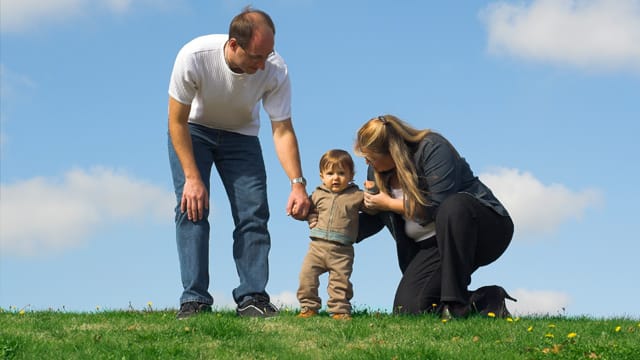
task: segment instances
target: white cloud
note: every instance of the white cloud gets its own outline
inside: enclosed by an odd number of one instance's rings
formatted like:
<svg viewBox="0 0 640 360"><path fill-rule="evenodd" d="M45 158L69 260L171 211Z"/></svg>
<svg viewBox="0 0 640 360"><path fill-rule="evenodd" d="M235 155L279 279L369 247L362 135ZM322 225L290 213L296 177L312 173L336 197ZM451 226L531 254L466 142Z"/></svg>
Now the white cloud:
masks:
<svg viewBox="0 0 640 360"><path fill-rule="evenodd" d="M131 4L133 0L105 0L106 6L110 9L115 12L121 12L119 13L126 12L131 6Z"/></svg>
<svg viewBox="0 0 640 360"><path fill-rule="evenodd" d="M488 185L508 210L515 224L515 238L532 238L536 235L554 232L563 223L572 219L580 219L587 208L597 206L601 203L602 197L599 191L592 189L588 189L576 192L560 184L544 185L529 172L522 172L516 169L507 169L501 168L489 173L480 174L479 176L484 183Z"/></svg>
<svg viewBox="0 0 640 360"><path fill-rule="evenodd" d="M29 256L51 252L77 246L102 226L118 222L153 220L164 222L171 221L175 199L172 193L156 186L109 169L96 168L89 171L77 170L69 171L61 181L39 177L8 185L0 184L0 252L4 255L16 255Z"/></svg>
<svg viewBox="0 0 640 360"><path fill-rule="evenodd" d="M2 32L8 31L15 32L26 30L34 26L38 26L44 22L61 22L67 19L81 15L87 2L86 0L50 0L46 1L36 0L4 0L2 3L2 11L0 14L0 24Z"/></svg>
<svg viewBox="0 0 640 360"><path fill-rule="evenodd" d="M105 10L111 13L122 14L131 10L135 4L140 4L156 8L165 8L170 7L172 2L168 0L48 0L44 1L40 0L3 0L0 15L0 27L3 32L21 32L36 28L41 29L44 24L64 23L66 21L85 16Z"/></svg>
<svg viewBox="0 0 640 360"><path fill-rule="evenodd" d="M0 82L0 95L2 100L13 97L16 91L15 88L36 88L37 84L29 77L23 74L18 73L10 69L2 63L0 63L0 79L2 79Z"/></svg>
<svg viewBox="0 0 640 360"><path fill-rule="evenodd" d="M507 307L513 316L534 315L550 315L552 316L565 314L567 308L571 301L570 297L567 293L559 292L538 290L516 289L511 295L518 300L515 302L506 300Z"/></svg>
<svg viewBox="0 0 640 360"><path fill-rule="evenodd" d="M516 4L503 2L496 2L485 8L481 15L486 22L488 31L488 46L491 53L502 53L531 60L571 65L587 69L628 69L640 72L640 1L636 0L533 0L528 5L520 2Z"/></svg>
<svg viewBox="0 0 640 360"><path fill-rule="evenodd" d="M299 302L295 293L290 291L284 291L280 293L271 296L271 302L280 308L287 308L291 309L295 308L299 308Z"/></svg>

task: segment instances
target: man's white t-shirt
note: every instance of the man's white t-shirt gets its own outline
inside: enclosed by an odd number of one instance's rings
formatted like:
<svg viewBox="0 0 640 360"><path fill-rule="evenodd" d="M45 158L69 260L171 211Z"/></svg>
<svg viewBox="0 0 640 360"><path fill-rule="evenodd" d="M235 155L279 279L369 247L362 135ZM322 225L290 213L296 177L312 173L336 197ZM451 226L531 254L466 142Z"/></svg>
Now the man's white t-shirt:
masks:
<svg viewBox="0 0 640 360"><path fill-rule="evenodd" d="M291 118L291 89L287 66L283 59L275 52L267 58L264 70L259 70L254 74L238 74L231 71L225 61L223 47L229 35L214 34L198 37L186 44L179 52L175 61L169 85L169 95L179 102L191 106L189 117L190 122L213 128L235 132L246 135L258 136L259 127L259 110L261 99L264 109L272 121L281 121Z"/></svg>

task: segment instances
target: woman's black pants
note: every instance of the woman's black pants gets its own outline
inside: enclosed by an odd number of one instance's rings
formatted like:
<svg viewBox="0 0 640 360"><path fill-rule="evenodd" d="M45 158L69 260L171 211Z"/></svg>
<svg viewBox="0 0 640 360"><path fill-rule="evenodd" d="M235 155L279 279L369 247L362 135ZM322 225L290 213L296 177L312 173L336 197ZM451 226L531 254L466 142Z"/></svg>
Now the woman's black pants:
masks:
<svg viewBox="0 0 640 360"><path fill-rule="evenodd" d="M467 288L471 281L471 274L480 267L491 263L502 255L510 243L513 233L513 223L510 217L502 216L470 195L461 193L449 196L440 206L436 216L436 237L419 242L419 249L407 267L398 286L394 302L394 313L402 313L417 314L430 311L443 302L456 302L464 304L468 303L470 294Z"/></svg>

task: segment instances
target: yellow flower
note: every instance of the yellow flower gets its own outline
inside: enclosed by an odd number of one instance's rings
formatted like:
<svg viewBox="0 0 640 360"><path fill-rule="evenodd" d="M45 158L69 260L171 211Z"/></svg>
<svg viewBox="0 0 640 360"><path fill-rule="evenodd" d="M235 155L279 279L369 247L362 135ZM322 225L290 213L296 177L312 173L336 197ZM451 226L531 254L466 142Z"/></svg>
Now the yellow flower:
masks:
<svg viewBox="0 0 640 360"><path fill-rule="evenodd" d="M437 304L436 303L432 303L432 308L436 308L437 306Z"/></svg>
<svg viewBox="0 0 640 360"><path fill-rule="evenodd" d="M617 326L615 329L615 332L620 332L621 330L621 326Z"/></svg>
<svg viewBox="0 0 640 360"><path fill-rule="evenodd" d="M548 333L544 335L546 336L544 337L550 338L554 338L554 335L550 333Z"/></svg>
<svg viewBox="0 0 640 360"><path fill-rule="evenodd" d="M24 309L22 309L19 311L19 315L25 315L25 313L26 313Z"/></svg>
<svg viewBox="0 0 640 360"><path fill-rule="evenodd" d="M529 326L527 330L528 332L532 332L533 330L533 326Z"/></svg>
<svg viewBox="0 0 640 360"><path fill-rule="evenodd" d="M510 317L509 317L505 319L507 320L505 321L509 322L513 322L514 320Z"/></svg>
<svg viewBox="0 0 640 360"><path fill-rule="evenodd" d="M447 321L447 319L442 319L442 321L441 319L442 323L446 323Z"/></svg>
<svg viewBox="0 0 640 360"><path fill-rule="evenodd" d="M550 328L554 328L557 326L554 324L549 324L548 327Z"/></svg>
<svg viewBox="0 0 640 360"><path fill-rule="evenodd" d="M567 338L571 339L576 337L577 335L577 333L573 332L572 332L568 334L567 337Z"/></svg>
<svg viewBox="0 0 640 360"><path fill-rule="evenodd" d="M154 306L153 305L153 304L150 300L148 303L147 301L147 306L150 307Z"/></svg>
<svg viewBox="0 0 640 360"><path fill-rule="evenodd" d="M496 317L496 314L492 312L490 312L486 315L489 317L494 318Z"/></svg>

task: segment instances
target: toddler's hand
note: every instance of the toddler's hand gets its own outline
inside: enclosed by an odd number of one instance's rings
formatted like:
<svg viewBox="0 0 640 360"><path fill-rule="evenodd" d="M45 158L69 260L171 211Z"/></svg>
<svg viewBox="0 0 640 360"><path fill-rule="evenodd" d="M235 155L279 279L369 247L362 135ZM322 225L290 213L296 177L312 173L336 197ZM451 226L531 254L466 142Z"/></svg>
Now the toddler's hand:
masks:
<svg viewBox="0 0 640 360"><path fill-rule="evenodd" d="M310 212L307 217L307 221L310 229L314 228L317 224L318 220L318 213L314 211L315 212Z"/></svg>

